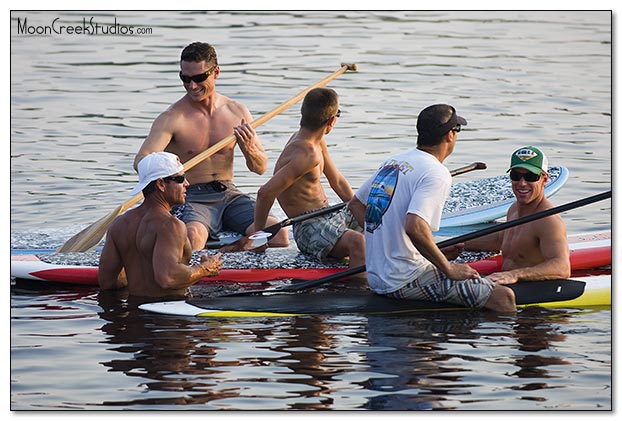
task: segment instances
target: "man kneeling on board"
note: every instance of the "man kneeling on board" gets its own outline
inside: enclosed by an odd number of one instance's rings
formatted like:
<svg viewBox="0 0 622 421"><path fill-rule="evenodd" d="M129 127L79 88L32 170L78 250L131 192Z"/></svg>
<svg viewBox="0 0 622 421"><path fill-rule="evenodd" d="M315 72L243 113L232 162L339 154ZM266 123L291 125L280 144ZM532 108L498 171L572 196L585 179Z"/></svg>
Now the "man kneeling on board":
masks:
<svg viewBox="0 0 622 421"><path fill-rule="evenodd" d="M199 264L190 266L189 262L192 255L192 251L188 238L185 224L170 214L171 207L185 202L187 182L185 178L183 166L176 155L166 152L156 152L146 156L138 163L139 183L130 194L134 195L143 190L144 202L138 207L129 211L115 219L108 230L106 241L100 257L98 276L98 281L102 290L111 289L128 288L130 295L147 297L182 296L188 292L187 288L203 277L218 275L222 262L219 255L213 256L203 255Z"/></svg>
<svg viewBox="0 0 622 421"><path fill-rule="evenodd" d="M481 277L477 271L465 264L451 263L435 243L432 232L439 229L444 204L449 194L452 180L449 170L441 163L454 151L461 128L468 122L457 114L455 108L446 104L434 104L421 111L417 119L417 146L412 150L396 155L385 161L373 176L364 183L349 203L349 207L359 222L365 226L366 262L368 285L374 292L396 298L452 303L467 307L482 307L501 312L513 312L516 308L513 290Z"/></svg>
<svg viewBox="0 0 622 421"><path fill-rule="evenodd" d="M566 227L560 215L556 214L495 233L459 244L452 250L444 250L448 256L458 256L462 249L477 251L501 251L503 256L503 271L488 275L487 279L501 285L513 284L519 281L531 281L568 278L571 273ZM545 197L544 188L548 179L548 161L544 153L535 147L527 146L517 150L512 154L509 175L516 200L508 210L507 221L513 220L553 208L552 203Z"/></svg>

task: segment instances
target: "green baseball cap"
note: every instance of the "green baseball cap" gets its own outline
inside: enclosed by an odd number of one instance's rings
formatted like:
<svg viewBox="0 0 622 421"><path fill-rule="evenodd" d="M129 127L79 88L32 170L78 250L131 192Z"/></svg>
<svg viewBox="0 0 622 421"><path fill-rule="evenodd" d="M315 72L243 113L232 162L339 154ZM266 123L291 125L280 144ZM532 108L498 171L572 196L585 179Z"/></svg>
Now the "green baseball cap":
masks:
<svg viewBox="0 0 622 421"><path fill-rule="evenodd" d="M537 148L532 146L527 146L519 149L514 152L511 157L511 163L509 171L514 168L523 168L535 174L539 175L543 172L548 172L548 160L544 153Z"/></svg>

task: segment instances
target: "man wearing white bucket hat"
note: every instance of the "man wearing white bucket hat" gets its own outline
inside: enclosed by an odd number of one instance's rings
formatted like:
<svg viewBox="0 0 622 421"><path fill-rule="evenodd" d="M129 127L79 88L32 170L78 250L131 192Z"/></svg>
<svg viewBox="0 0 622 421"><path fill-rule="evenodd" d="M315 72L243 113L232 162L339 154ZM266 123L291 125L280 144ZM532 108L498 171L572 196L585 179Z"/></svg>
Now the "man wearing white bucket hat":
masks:
<svg viewBox="0 0 622 421"><path fill-rule="evenodd" d="M98 279L101 289L115 289L127 287L130 295L148 297L178 296L187 294L187 288L203 277L217 275L222 263L219 255L213 256L202 255L200 264L189 266L192 251L188 238L185 224L170 214L171 207L185 202L187 182L185 178L183 166L176 155L166 152L156 152L148 155L138 163L139 182L132 192L132 196L142 190L145 199L141 205L116 218L109 228L106 241L100 257Z"/></svg>

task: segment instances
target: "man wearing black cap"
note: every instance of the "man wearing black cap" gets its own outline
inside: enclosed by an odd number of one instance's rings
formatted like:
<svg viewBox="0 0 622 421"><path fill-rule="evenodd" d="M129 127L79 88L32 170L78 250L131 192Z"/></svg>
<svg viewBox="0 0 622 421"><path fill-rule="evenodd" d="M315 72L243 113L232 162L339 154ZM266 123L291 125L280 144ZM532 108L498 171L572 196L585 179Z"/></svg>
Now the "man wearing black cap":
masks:
<svg viewBox="0 0 622 421"><path fill-rule="evenodd" d="M434 104L422 110L417 119L418 140L416 148L395 156L384 162L378 171L361 186L348 206L361 226L365 227L367 277L370 288L375 292L396 298L448 302L468 307L487 308L501 312L515 312L514 294L509 288L495 285L492 281L480 277L479 273L466 264L450 263L435 243L432 232L439 229L443 207L451 188L451 176L449 170L441 163L453 152L461 127L468 123L465 119L457 115L454 107L444 104Z"/></svg>

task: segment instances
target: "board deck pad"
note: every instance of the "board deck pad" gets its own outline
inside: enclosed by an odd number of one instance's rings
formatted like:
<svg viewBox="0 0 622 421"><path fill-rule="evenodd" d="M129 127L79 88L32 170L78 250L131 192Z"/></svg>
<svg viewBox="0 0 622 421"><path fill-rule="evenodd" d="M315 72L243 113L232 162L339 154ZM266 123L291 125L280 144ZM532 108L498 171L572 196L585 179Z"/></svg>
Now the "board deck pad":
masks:
<svg viewBox="0 0 622 421"><path fill-rule="evenodd" d="M286 249L268 249L263 253L247 252L223 253L223 268L218 276L205 278L201 282L262 282L295 278L310 280L334 274L346 269L346 262L342 260L332 260L321 262L300 252L294 248ZM97 266L99 255L95 253L61 253L45 255L19 254L11 256L11 276L15 278L80 285L97 285ZM611 265L611 230L568 235L572 271L596 268ZM501 270L503 260L501 255L491 256L491 253L478 253L468 252L456 262L467 263L484 275ZM196 253L193 260L198 260L200 254ZM206 253L215 253L213 250Z"/></svg>

